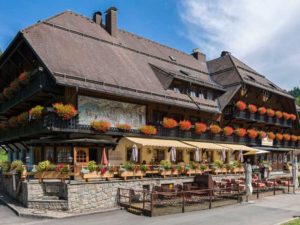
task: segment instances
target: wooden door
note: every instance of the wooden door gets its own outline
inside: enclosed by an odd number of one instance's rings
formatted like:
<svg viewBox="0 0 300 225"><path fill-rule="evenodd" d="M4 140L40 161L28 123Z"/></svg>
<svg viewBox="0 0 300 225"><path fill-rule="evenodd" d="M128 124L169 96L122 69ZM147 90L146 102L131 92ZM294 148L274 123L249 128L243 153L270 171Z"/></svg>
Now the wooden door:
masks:
<svg viewBox="0 0 300 225"><path fill-rule="evenodd" d="M74 170L75 174L79 174L81 169L84 167L86 167L88 162L89 162L89 148L85 147L75 147L74 150L74 164L75 168Z"/></svg>

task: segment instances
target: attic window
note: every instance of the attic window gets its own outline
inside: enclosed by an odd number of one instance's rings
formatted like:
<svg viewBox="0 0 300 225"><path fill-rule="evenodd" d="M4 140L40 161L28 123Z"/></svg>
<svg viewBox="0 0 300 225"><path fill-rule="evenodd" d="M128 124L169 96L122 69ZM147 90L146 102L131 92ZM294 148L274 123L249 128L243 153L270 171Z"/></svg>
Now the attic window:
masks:
<svg viewBox="0 0 300 225"><path fill-rule="evenodd" d="M274 84L270 83L269 84L272 88L277 89L277 88Z"/></svg>
<svg viewBox="0 0 300 225"><path fill-rule="evenodd" d="M176 58L173 56L169 56L169 57L172 61L176 61Z"/></svg>
<svg viewBox="0 0 300 225"><path fill-rule="evenodd" d="M253 81L256 81L255 78L251 77L253 76L247 75L248 78Z"/></svg>
<svg viewBox="0 0 300 225"><path fill-rule="evenodd" d="M183 70L179 70L180 72L187 76L191 75L190 74L189 72Z"/></svg>

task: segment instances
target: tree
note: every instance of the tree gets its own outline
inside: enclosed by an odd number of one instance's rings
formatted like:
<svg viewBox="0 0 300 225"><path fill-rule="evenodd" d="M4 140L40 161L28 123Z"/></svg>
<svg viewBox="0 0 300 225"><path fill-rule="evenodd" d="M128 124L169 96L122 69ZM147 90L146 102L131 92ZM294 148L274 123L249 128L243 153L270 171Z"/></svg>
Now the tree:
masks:
<svg viewBox="0 0 300 225"><path fill-rule="evenodd" d="M300 107L300 97L299 95L296 99L296 105Z"/></svg>
<svg viewBox="0 0 300 225"><path fill-rule="evenodd" d="M292 96L296 98L299 97L300 97L300 88L299 87L295 87L290 91L289 92Z"/></svg>

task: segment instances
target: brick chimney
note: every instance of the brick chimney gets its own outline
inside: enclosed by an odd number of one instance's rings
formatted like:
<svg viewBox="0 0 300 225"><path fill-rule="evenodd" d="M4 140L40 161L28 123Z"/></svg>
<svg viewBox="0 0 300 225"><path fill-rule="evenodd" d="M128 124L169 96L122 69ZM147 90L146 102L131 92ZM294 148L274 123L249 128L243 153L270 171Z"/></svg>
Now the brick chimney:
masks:
<svg viewBox="0 0 300 225"><path fill-rule="evenodd" d="M200 61L206 61L206 57L205 54L204 54L201 52L200 51L197 47L196 49L193 49L193 51L191 55L195 56L193 57Z"/></svg>
<svg viewBox="0 0 300 225"><path fill-rule="evenodd" d="M117 8L115 7L111 7L106 11L105 20L106 18L106 23L105 27L108 33L110 33L112 37L117 37L118 30L117 27Z"/></svg>
<svg viewBox="0 0 300 225"><path fill-rule="evenodd" d="M94 13L93 16L93 21L97 24L101 26L102 26L102 13L98 11Z"/></svg>

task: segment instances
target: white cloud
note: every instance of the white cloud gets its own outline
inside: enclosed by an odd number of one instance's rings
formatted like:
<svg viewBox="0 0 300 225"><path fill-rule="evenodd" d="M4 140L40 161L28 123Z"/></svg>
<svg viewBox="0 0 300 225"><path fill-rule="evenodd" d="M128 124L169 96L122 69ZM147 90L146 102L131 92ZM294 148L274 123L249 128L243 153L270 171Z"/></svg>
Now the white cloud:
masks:
<svg viewBox="0 0 300 225"><path fill-rule="evenodd" d="M234 55L283 88L290 89L295 86L300 86L300 21L299 17L300 7L300 1L296 0L283 1L283 0L213 0L181 0L180 4L179 11L181 17L186 26L187 31L186 36L210 58L217 58L222 50L230 51Z"/></svg>

